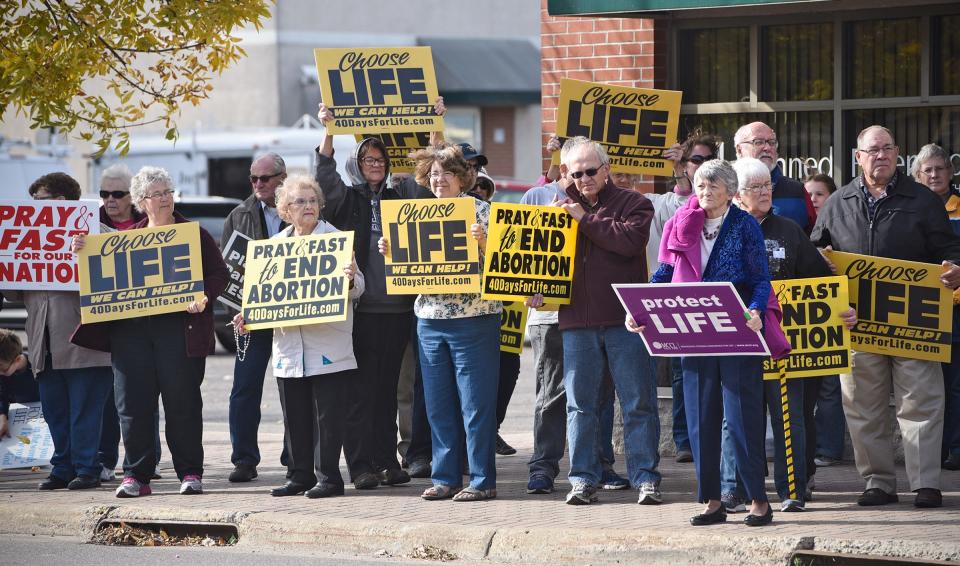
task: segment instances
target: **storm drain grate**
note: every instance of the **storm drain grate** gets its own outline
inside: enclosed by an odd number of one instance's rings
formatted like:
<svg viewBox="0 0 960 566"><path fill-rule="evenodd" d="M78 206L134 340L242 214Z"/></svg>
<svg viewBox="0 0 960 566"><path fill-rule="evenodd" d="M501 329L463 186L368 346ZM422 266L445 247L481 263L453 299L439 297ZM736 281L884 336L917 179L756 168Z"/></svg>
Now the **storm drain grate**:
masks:
<svg viewBox="0 0 960 566"><path fill-rule="evenodd" d="M230 546L236 544L239 538L237 526L227 523L181 522L177 521L131 521L115 519L105 519L99 523L91 540L95 544L118 546L138 546L142 547L163 546Z"/></svg>
<svg viewBox="0 0 960 566"><path fill-rule="evenodd" d="M858 554L848 554L814 551L796 551L789 559L788 566L887 566L902 565L906 566L915 565L954 565L957 563L935 560L915 559Z"/></svg>

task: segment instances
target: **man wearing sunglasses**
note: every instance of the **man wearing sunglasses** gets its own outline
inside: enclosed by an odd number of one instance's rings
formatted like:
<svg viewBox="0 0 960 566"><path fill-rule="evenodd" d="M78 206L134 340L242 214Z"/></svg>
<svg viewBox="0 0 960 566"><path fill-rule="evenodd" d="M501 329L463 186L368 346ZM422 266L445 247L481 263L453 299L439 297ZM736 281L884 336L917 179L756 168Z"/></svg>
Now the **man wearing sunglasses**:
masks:
<svg viewBox="0 0 960 566"><path fill-rule="evenodd" d="M751 157L760 160L770 169L773 186L773 204L776 214L789 218L802 227L806 233L810 233L816 221L817 215L809 196L801 182L787 177L783 173L778 163L778 140L775 131L763 122L754 122L741 127L736 133L734 139L737 157Z"/></svg>
<svg viewBox="0 0 960 566"><path fill-rule="evenodd" d="M248 482L257 477L257 466L260 460L257 438L261 415L260 410L265 373L272 351L273 329L252 330L244 358L235 360L234 376L229 403L229 425L232 448L231 461L235 467L228 477L230 482ZM256 158L250 168L251 195L227 216L221 238L221 250L225 249L235 231L253 240L271 238L286 226L277 213L275 198L276 190L286 178L285 162L281 156L271 152ZM282 464L285 459L285 453L281 458Z"/></svg>
<svg viewBox="0 0 960 566"><path fill-rule="evenodd" d="M576 257L578 264L574 272L571 304L560 306L558 318L563 346L564 385L567 399L567 438L570 456L569 480L572 488L565 500L570 505L584 505L597 501L596 486L601 483L602 469L598 456L600 396L605 367L597 360L605 360L622 408L628 474L631 485L639 490L639 504L659 504L659 419L657 409L656 380L651 359L638 335L628 332L623 325L623 309L610 283L644 283L648 281L646 249L653 206L642 194L618 188L608 181L609 159L601 145L583 137L568 139L561 150L561 173L574 181L566 190L566 199L556 202L578 221Z"/></svg>

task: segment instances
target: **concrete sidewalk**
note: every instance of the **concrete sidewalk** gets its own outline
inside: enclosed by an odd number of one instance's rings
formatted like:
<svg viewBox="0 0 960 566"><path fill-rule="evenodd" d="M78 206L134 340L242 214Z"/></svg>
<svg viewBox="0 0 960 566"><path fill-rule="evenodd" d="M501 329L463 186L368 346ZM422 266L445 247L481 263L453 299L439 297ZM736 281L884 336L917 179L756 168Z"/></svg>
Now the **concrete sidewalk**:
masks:
<svg viewBox="0 0 960 566"><path fill-rule="evenodd" d="M97 490L38 492L35 487L47 472L0 471L0 533L90 534L101 519L228 522L236 524L240 534L238 548L308 548L328 553L367 556L407 556L417 546L428 545L446 550L463 559L529 563L562 562L682 564L784 564L795 548L943 560L960 560L960 472L943 472L945 508L923 511L912 507L913 494L900 492L901 503L878 508L862 508L854 503L864 486L851 463L819 470L815 498L804 513L776 513L772 526L751 529L741 524L744 514L731 515L727 524L694 529L687 520L702 507L694 502L695 479L692 465L662 461L664 505L638 506L634 490L601 493L601 503L581 508L563 504L567 481L558 481L558 492L548 495L526 495L526 463L533 448L530 433L506 433L505 438L519 450L517 455L497 458L499 498L481 503L427 502L418 497L430 480L417 480L405 485L358 492L348 487L346 496L319 500L300 497L272 498L267 490L284 482L284 470L277 463L282 437L277 434L261 434L264 463L259 467L260 477L250 484L229 484L229 438L222 432L206 433L205 495L188 497L177 494L178 483L168 459L161 466L164 479L154 482L154 495L138 499L116 499L113 494L116 482ZM897 478L902 491L908 486L901 467ZM776 493L770 481L767 493Z"/></svg>

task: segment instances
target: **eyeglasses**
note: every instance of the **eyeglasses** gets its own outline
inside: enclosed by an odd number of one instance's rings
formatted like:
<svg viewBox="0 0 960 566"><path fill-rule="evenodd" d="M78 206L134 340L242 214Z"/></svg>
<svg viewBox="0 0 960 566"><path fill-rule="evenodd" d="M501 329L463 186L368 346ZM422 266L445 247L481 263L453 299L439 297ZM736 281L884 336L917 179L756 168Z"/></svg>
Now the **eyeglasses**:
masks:
<svg viewBox="0 0 960 566"><path fill-rule="evenodd" d="M98 195L103 199L107 199L108 197L112 197L117 200L119 200L129 195L129 192L125 191L111 191L101 190Z"/></svg>
<svg viewBox="0 0 960 566"><path fill-rule="evenodd" d="M169 190L164 190L166 191L162 191L150 194L144 196L145 199L160 199L172 196L173 191Z"/></svg>
<svg viewBox="0 0 960 566"><path fill-rule="evenodd" d="M457 175L453 172L449 171L437 172L431 171L428 177L432 180L438 180L442 178L448 181L452 179Z"/></svg>
<svg viewBox="0 0 960 566"><path fill-rule="evenodd" d="M761 184L752 184L740 189L741 192L756 194L768 191L772 191L772 182L769 181Z"/></svg>
<svg viewBox="0 0 960 566"><path fill-rule="evenodd" d="M290 206L301 207L308 205L312 207L318 206L319 202L315 197L311 199L296 199L290 202Z"/></svg>
<svg viewBox="0 0 960 566"><path fill-rule="evenodd" d="M707 156L695 155L691 155L688 161L693 163L697 165L700 165L707 161L713 160L717 158L717 156L712 154Z"/></svg>
<svg viewBox="0 0 960 566"><path fill-rule="evenodd" d="M282 172L278 172L270 175L261 175L263 176L250 175L250 180L251 184L256 184L258 181L263 183L267 183L272 179L283 174Z"/></svg>
<svg viewBox="0 0 960 566"><path fill-rule="evenodd" d="M942 172L947 170L947 168L942 166L932 166L926 168L920 169L920 173L921 173L927 176L931 176L939 174Z"/></svg>
<svg viewBox="0 0 960 566"><path fill-rule="evenodd" d="M569 173L570 177L576 180L581 179L585 175L591 178L597 175L597 173L601 170L603 166L599 168L590 168L583 171L578 171Z"/></svg>
<svg viewBox="0 0 960 566"><path fill-rule="evenodd" d="M365 157L360 161L365 165L369 167L377 166L381 167L385 166L387 162L386 159L379 159L371 157Z"/></svg>
<svg viewBox="0 0 960 566"><path fill-rule="evenodd" d="M881 147L875 147L863 149L858 149L858 151L864 152L873 157L877 157L881 153L890 153L898 151L898 146L889 144Z"/></svg>
<svg viewBox="0 0 960 566"><path fill-rule="evenodd" d="M766 145L772 148L777 148L779 143L777 139L761 139L757 138L759 139L747 140L740 142L742 144L751 144L756 148L760 148Z"/></svg>

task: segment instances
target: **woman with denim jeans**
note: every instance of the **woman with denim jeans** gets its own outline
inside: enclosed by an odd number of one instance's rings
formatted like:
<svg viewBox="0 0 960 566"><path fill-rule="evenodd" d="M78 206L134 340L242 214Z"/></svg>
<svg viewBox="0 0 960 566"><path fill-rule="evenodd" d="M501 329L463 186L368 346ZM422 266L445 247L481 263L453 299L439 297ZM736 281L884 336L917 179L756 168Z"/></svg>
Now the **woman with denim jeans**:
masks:
<svg viewBox="0 0 960 566"><path fill-rule="evenodd" d="M748 526L766 525L772 521L772 512L764 488L764 434L762 400L762 358L757 356L682 357L685 407L698 484L698 501L707 505L704 511L689 520L695 526L726 522L726 511L721 502L720 484L721 422L726 416L735 440L737 464L752 504L750 513L743 522ZM754 331L762 330L764 309L770 308L771 288L763 237L758 224L750 215L729 205L738 188L736 171L724 160L710 160L697 169L693 182L695 193L666 225L660 248L660 267L650 280L654 283L709 281L727 281L733 284L749 309L747 326ZM626 325L630 331L642 332L642 328L627 314Z"/></svg>
<svg viewBox="0 0 960 566"><path fill-rule="evenodd" d="M414 308L418 323L419 353L427 413L432 431L432 485L420 497L429 500L452 498L456 501L477 501L496 497L495 447L499 357L500 301L483 301L478 293L465 294L422 294L417 297ZM478 243L482 254L484 249L490 208L488 204L466 194L472 177L459 147L443 144L415 153L417 183L428 185L437 198L468 198L474 200L477 223L471 227L471 233ZM470 486L461 491L464 429L466 433L467 459L470 471ZM378 247L385 256L389 252L389 241L382 237Z"/></svg>
<svg viewBox="0 0 960 566"><path fill-rule="evenodd" d="M47 479L39 484L39 490L72 489L88 489L100 486L100 465L97 455L101 430L103 408L113 383L109 355L70 344L69 337L80 321L80 301L78 291L45 290L5 291L7 299L23 300L27 313L26 327L30 361L38 382L41 406L54 443L54 453L50 461L52 469ZM64 173L50 173L34 181L27 192L37 201L78 200L81 194L78 182ZM82 219L97 222L95 217ZM91 217L96 210L91 206Z"/></svg>

